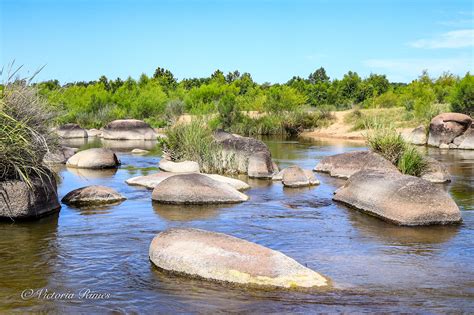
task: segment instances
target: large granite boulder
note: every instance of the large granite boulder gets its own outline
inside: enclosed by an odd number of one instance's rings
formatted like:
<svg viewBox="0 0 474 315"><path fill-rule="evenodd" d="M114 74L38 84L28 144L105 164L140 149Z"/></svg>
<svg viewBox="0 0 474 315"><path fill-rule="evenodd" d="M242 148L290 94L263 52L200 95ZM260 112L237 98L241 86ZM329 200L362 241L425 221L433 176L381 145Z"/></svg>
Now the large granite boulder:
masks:
<svg viewBox="0 0 474 315"><path fill-rule="evenodd" d="M182 173L162 172L144 176L139 176L128 179L125 182L130 185L135 186L141 186L145 187L149 189L153 189L160 183L164 180L172 176L178 175ZM219 182L227 184L240 191L246 190L250 188L248 184L242 181L237 179L216 174L209 174L201 173L201 174Z"/></svg>
<svg viewBox="0 0 474 315"><path fill-rule="evenodd" d="M60 138L66 139L79 138L87 138L88 136L87 131L78 125L78 124L69 123L56 128L56 132Z"/></svg>
<svg viewBox="0 0 474 315"><path fill-rule="evenodd" d="M399 171L392 163L376 153L369 151L355 151L329 156L324 158L318 163L314 169L315 171L328 173L334 177L348 178L355 173L361 170L375 170L389 172L399 173Z"/></svg>
<svg viewBox="0 0 474 315"><path fill-rule="evenodd" d="M18 180L4 181L0 181L0 219L36 219L46 215L54 213L59 211L61 207L58 201L56 181L52 173L49 177L43 176L43 178L31 178L31 188L27 183Z"/></svg>
<svg viewBox="0 0 474 315"><path fill-rule="evenodd" d="M94 129L89 129L87 130L87 134L89 138L94 137L101 137L102 135L102 131L97 129L92 128Z"/></svg>
<svg viewBox="0 0 474 315"><path fill-rule="evenodd" d="M428 145L433 146L440 147L441 144L449 145L457 137L461 135L470 127L472 123L472 119L467 115L462 114L458 113L444 113L437 116L432 119L430 125L429 130Z"/></svg>
<svg viewBox="0 0 474 315"><path fill-rule="evenodd" d="M112 150L103 148L91 148L77 153L68 159L66 166L76 168L100 169L111 168L115 168L120 165L120 161Z"/></svg>
<svg viewBox="0 0 474 315"><path fill-rule="evenodd" d="M247 174L252 178L271 178L274 173L274 165L271 158L271 154L267 146L261 141L253 138L236 135L223 131L217 131L213 134L216 141L222 145L223 151L224 159L235 160L237 170L231 170L243 174Z"/></svg>
<svg viewBox="0 0 474 315"><path fill-rule="evenodd" d="M152 193L152 200L163 203L176 204L207 204L230 203L238 203L248 200L248 196L240 192L228 184L219 182L204 175L196 173L178 174L170 177L164 180L155 187Z"/></svg>
<svg viewBox="0 0 474 315"><path fill-rule="evenodd" d="M159 167L162 171L176 173L198 173L200 172L200 168L198 163L193 161L189 161L175 162L162 158L159 162Z"/></svg>
<svg viewBox="0 0 474 315"><path fill-rule="evenodd" d="M403 133L401 134L405 141L412 144L417 145L425 145L427 142L427 134L425 126L421 125L419 126L408 133Z"/></svg>
<svg viewBox="0 0 474 315"><path fill-rule="evenodd" d="M438 161L430 157L425 157L425 159L427 163L427 169L421 174L421 178L434 183L442 183L449 182L451 181L451 177L448 171L444 165Z"/></svg>
<svg viewBox="0 0 474 315"><path fill-rule="evenodd" d="M159 233L150 244L149 257L152 263L161 270L201 279L239 285L274 288L300 288L323 287L330 285L328 279L314 271L300 264L293 259L279 252L248 241L224 234L189 228L187 229L172 229Z"/></svg>
<svg viewBox="0 0 474 315"><path fill-rule="evenodd" d="M68 205L77 206L91 206L111 204L117 203L122 201L126 199L126 198L113 189L105 186L93 185L76 189L70 192L63 197L62 202Z"/></svg>
<svg viewBox="0 0 474 315"><path fill-rule="evenodd" d="M474 124L471 124L471 127L466 130L461 136L457 137L453 140L453 144L457 146L458 149L469 149L474 150Z"/></svg>
<svg viewBox="0 0 474 315"><path fill-rule="evenodd" d="M399 225L414 226L421 225L460 223L462 219L459 208L449 195L442 187L417 177L394 173L388 173L371 170L363 170L351 176L342 187L335 192L333 199L344 203L350 206Z"/></svg>
<svg viewBox="0 0 474 315"><path fill-rule="evenodd" d="M45 154L43 161L48 164L66 164L67 160L75 154L78 150L77 148L72 148L63 146L54 151L51 151Z"/></svg>
<svg viewBox="0 0 474 315"><path fill-rule="evenodd" d="M139 120L131 119L126 119L124 120L116 120L111 122L104 127L102 131L102 136L104 139L117 140L156 140L157 134L153 128L148 124L143 121Z"/></svg>

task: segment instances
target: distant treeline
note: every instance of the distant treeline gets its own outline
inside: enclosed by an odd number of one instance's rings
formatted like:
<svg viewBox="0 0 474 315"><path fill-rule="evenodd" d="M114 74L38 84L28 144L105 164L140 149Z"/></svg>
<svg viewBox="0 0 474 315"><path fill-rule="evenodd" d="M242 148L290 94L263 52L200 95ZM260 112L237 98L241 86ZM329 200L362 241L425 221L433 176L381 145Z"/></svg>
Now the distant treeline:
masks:
<svg viewBox="0 0 474 315"><path fill-rule="evenodd" d="M472 115L474 111L474 78L469 72L462 78L446 73L437 78L431 78L426 71L409 84L389 82L385 75L372 74L363 79L355 72L350 71L341 79L331 79L322 67L312 73L306 78L294 77L284 84L255 83L249 73L231 72L225 74L218 69L209 77L178 80L169 70L158 67L151 78L143 73L137 81L132 78L111 80L103 76L96 81L68 83L62 86L57 79L36 84L40 91L59 112L58 123L75 122L85 127L100 127L111 120L123 118L132 118L143 119L155 126L164 126L169 120L169 116L185 112L192 114L206 114L219 112L219 104L223 102L226 108L231 103L232 111L255 111L273 114L317 109L322 110L337 110L355 107L364 108L381 108L402 107L420 121L428 120L440 110L438 104L447 104L452 111L467 113Z"/></svg>

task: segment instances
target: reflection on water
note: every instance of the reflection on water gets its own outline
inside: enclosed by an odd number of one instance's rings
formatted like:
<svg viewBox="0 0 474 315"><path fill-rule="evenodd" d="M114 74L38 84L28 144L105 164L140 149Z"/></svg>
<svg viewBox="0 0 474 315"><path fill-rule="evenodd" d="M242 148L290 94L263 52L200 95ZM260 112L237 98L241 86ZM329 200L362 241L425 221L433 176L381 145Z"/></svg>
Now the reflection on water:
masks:
<svg viewBox="0 0 474 315"><path fill-rule="evenodd" d="M162 218L172 221L184 221L203 220L212 218L218 215L220 210L226 207L226 205L175 205L152 202L153 210ZM231 207L228 204L227 207Z"/></svg>
<svg viewBox="0 0 474 315"><path fill-rule="evenodd" d="M79 177L92 179L105 178L111 178L117 173L117 169L113 168L109 169L89 169L77 168L67 167L67 171L74 175Z"/></svg>
<svg viewBox="0 0 474 315"><path fill-rule="evenodd" d="M76 209L64 205L59 215L48 217L37 222L0 225L0 314L12 311L29 312L95 313L99 312L146 313L203 313L226 312L246 313L383 312L474 312L472 301L474 297L474 272L472 266L474 259L474 213L473 208L474 152L427 149L427 154L445 163L453 176L453 182L445 186L462 210L463 224L455 226L412 228L395 226L332 202L334 190L343 184L344 180L316 173L321 185L302 189L284 189L282 183L239 177L253 187L246 192L251 200L240 204L220 206L177 206L152 203L150 190L125 184L126 179L156 171L161 152L153 148L149 155L138 156L127 153L134 148L149 149L135 143L131 145L115 141L105 144L117 152L122 163L118 170L85 170L60 168L59 198L74 189L88 185L103 185L112 187L128 199L122 203L104 208ZM250 290L164 274L153 268L148 259L148 247L155 234L170 227L193 227L230 234L280 251L333 280L335 288L329 291L315 293ZM363 144L356 142L302 139L265 138L280 169L295 164L311 170L322 157L338 153L364 149ZM110 292L111 299L96 301L47 301L35 299L24 301L19 298L20 291L30 287L75 292L83 288ZM100 139L68 145L83 148L104 145Z"/></svg>

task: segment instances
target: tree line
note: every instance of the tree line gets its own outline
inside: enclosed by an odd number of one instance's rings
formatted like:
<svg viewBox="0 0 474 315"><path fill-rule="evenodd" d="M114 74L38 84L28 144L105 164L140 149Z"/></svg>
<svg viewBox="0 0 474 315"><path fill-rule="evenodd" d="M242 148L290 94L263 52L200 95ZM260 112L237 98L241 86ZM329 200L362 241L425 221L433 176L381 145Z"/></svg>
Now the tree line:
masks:
<svg viewBox="0 0 474 315"><path fill-rule="evenodd" d="M425 70L418 78L407 84L390 82L385 75L372 74L362 79L356 72L350 71L340 79L331 79L322 66L304 78L296 76L284 84L256 83L249 73L241 73L237 70L226 74L218 69L208 77L177 79L171 71L158 67L150 78L144 73L136 80L130 77L124 80L120 78L113 80L103 76L94 81L69 83L61 85L58 80L53 80L37 83L40 92L59 113L58 123L74 122L86 127L101 127L108 122L115 119L129 118L144 119L156 127L165 126L169 121L169 117L183 113L200 114L221 113L232 116L232 112L251 111L276 114L286 112L321 110L341 110L351 108L381 108L402 107L419 121L426 121L439 112L441 103L448 110L474 115L474 76L467 72L462 78L446 72L437 78L432 78Z"/></svg>

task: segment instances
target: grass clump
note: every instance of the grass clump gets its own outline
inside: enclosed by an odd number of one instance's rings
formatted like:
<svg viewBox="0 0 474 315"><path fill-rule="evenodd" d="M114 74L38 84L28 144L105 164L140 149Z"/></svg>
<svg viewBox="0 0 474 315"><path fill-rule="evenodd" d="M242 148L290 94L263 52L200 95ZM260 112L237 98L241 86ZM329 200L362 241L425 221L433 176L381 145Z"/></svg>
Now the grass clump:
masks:
<svg viewBox="0 0 474 315"><path fill-rule="evenodd" d="M428 163L422 154L412 145L408 144L396 130L392 128L377 128L371 130L371 132L367 134L367 143L370 149L375 152L378 153L395 165L403 174L415 176L421 176L426 170L428 166Z"/></svg>
<svg viewBox="0 0 474 315"><path fill-rule="evenodd" d="M420 177L427 168L428 164L425 158L415 147L411 146L407 146L401 155L397 163L398 169L404 174Z"/></svg>
<svg viewBox="0 0 474 315"><path fill-rule="evenodd" d="M57 140L56 135L50 130L50 122L53 121L54 115L50 108L42 98L38 95L37 90L33 87L25 80L15 80L17 81L5 84L0 99L0 181L13 180L20 180L26 182L30 187L32 178L49 178L51 173L49 169L43 162L44 155L57 145Z"/></svg>
<svg viewBox="0 0 474 315"><path fill-rule="evenodd" d="M202 120L196 119L187 124L178 124L166 130L167 138L162 140L163 151L166 156L173 161L179 162L189 160L198 162L202 171L206 173L216 173L220 174L232 172L230 170L238 168L233 167L234 160L233 157L223 153L222 146L214 139L212 129Z"/></svg>

